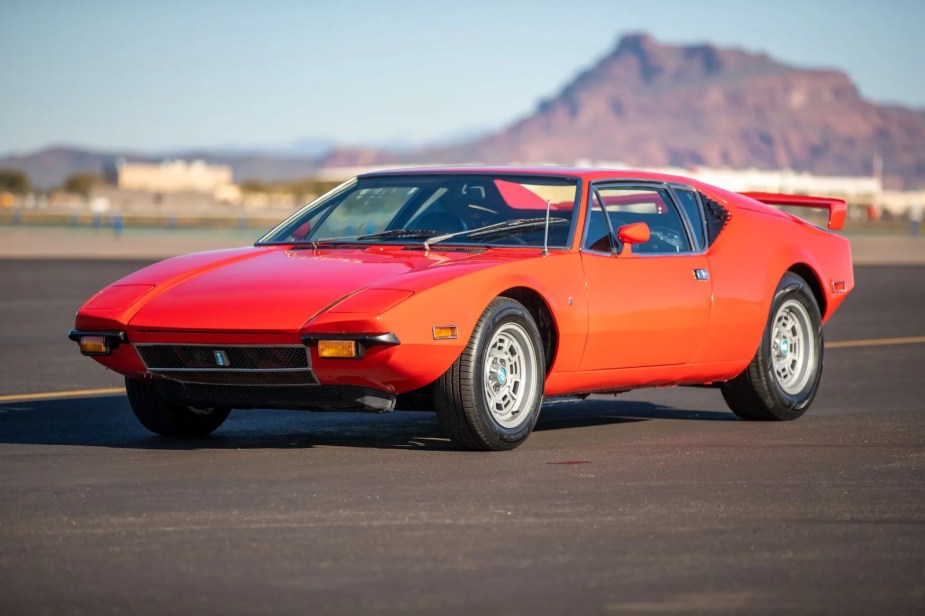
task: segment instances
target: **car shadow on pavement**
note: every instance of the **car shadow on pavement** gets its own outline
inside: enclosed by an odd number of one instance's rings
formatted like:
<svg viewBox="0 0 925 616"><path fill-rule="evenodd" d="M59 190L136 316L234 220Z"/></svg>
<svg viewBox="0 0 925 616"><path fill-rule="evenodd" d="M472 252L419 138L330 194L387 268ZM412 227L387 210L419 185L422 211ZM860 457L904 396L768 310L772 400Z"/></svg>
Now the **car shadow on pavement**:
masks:
<svg viewBox="0 0 925 616"><path fill-rule="evenodd" d="M384 414L337 412L318 413L274 410L235 410L218 430L208 437L158 437L147 432L135 419L124 395L0 404L0 444L24 444L101 447L157 450L310 448L316 446L427 450L452 450L456 449L442 433L435 414L427 411L400 411ZM555 431L643 421L660 418L710 420L735 418L730 414L700 411L683 411L646 402L602 400L581 401L544 406L535 431Z"/></svg>
<svg viewBox="0 0 925 616"><path fill-rule="evenodd" d="M551 417L553 412L559 408L571 410L577 415L583 415L592 414L601 417L611 417L626 420L668 419L675 420L718 421L741 421L732 412L708 410L697 410L677 407L645 401L618 399L607 397L593 397L583 401L571 402L545 406L537 427L538 430L546 417Z"/></svg>

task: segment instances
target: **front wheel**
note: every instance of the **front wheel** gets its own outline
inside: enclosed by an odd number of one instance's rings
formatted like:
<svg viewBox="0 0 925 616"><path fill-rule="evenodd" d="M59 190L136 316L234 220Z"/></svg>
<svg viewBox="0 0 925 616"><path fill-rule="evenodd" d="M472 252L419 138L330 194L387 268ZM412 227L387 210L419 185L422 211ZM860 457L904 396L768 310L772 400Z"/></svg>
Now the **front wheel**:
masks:
<svg viewBox="0 0 925 616"><path fill-rule="evenodd" d="M758 351L746 370L734 379L722 385L722 394L729 407L736 415L749 420L793 420L804 414L814 399L820 382L823 362L823 331L819 307L805 280L797 275L789 272L781 279L774 296L768 321Z"/></svg>
<svg viewBox="0 0 925 616"><path fill-rule="evenodd" d="M218 428L225 421L231 410L226 408L199 408L171 403L162 396L156 386L126 377L125 382L127 395L134 414L141 424L150 431L163 436L204 436Z"/></svg>
<svg viewBox="0 0 925 616"><path fill-rule="evenodd" d="M523 305L509 298L499 297L492 301L480 318L464 351L454 364L437 382L434 388L434 402L442 428L455 444L466 449L479 450L508 450L520 445L530 434L537 420L543 397L544 371L543 346L535 321Z"/></svg>

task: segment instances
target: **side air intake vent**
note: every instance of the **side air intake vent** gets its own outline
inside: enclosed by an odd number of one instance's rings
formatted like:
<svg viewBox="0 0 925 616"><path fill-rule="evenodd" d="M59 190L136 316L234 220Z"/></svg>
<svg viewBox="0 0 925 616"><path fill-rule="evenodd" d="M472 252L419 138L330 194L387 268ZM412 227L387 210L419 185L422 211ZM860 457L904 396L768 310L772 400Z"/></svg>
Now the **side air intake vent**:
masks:
<svg viewBox="0 0 925 616"><path fill-rule="evenodd" d="M707 230L707 235L708 245L712 245L729 220L730 216L729 212L720 204L701 193L700 196L704 206Z"/></svg>

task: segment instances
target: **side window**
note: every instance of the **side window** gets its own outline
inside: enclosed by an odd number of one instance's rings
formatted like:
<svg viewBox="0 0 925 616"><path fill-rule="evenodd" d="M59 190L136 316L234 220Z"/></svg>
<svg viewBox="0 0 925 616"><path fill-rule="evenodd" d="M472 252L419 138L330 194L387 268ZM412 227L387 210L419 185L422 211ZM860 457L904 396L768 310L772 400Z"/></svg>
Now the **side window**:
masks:
<svg viewBox="0 0 925 616"><path fill-rule="evenodd" d="M612 227L615 233L621 226L638 222L645 222L649 227L652 236L649 241L633 247L635 253L667 254L691 251L691 245L683 223L666 190L662 189L616 186L598 188L597 192L602 200ZM592 202L588 231L585 238L585 247L596 251L603 235L607 233L606 224L600 211L600 205L595 197Z"/></svg>
<svg viewBox="0 0 925 616"><path fill-rule="evenodd" d="M705 246L705 234L703 213L697 196L694 191L689 189L675 188L675 192L682 208L690 221L696 245L695 250L702 250Z"/></svg>

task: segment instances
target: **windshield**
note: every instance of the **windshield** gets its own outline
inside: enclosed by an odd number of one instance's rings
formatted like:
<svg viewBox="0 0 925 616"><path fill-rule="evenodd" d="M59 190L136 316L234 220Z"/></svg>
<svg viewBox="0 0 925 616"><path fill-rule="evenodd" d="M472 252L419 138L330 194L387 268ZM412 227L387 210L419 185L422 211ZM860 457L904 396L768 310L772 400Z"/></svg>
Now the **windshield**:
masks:
<svg viewBox="0 0 925 616"><path fill-rule="evenodd" d="M296 214L263 237L257 244L375 244L392 243L429 245L434 238L444 244L535 246L543 247L545 238L547 201L551 223L548 230L548 246L566 248L571 237L579 183L574 178L543 176L464 174L406 174L389 176L361 177L326 195Z"/></svg>

